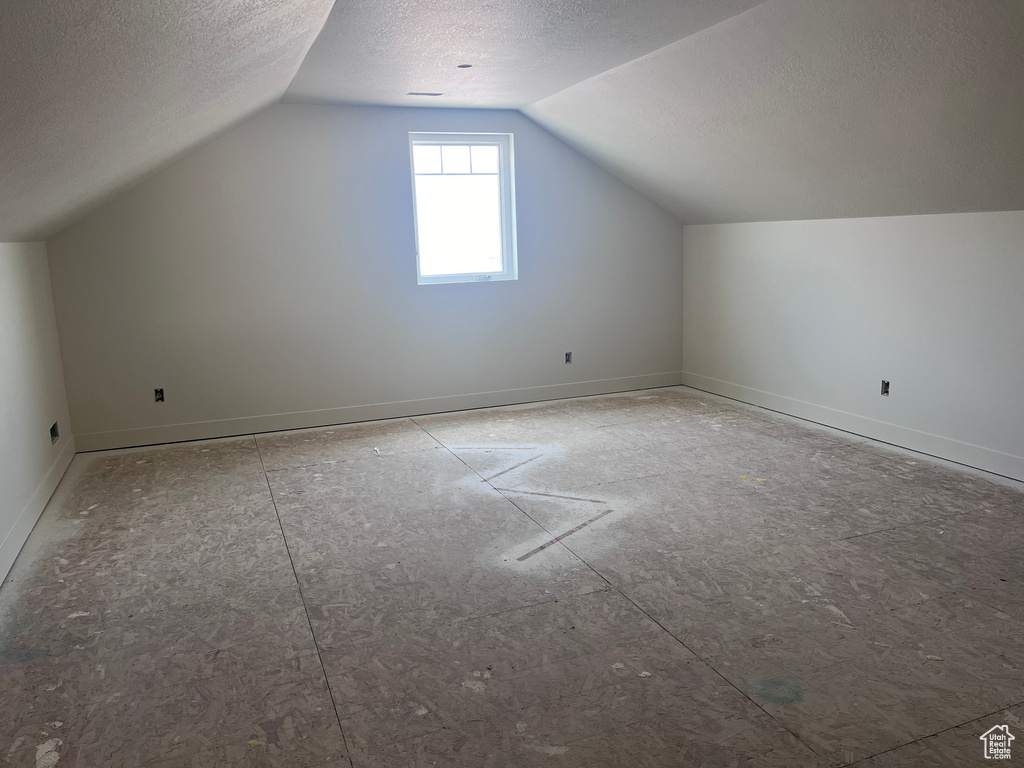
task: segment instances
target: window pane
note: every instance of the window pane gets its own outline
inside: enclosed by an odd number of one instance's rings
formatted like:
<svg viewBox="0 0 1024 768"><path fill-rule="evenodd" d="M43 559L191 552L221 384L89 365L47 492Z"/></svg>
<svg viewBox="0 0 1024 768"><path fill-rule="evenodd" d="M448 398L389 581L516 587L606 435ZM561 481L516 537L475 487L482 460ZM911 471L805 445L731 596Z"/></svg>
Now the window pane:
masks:
<svg viewBox="0 0 1024 768"><path fill-rule="evenodd" d="M415 179L420 272L424 276L467 273L480 274L503 272L500 212L500 192L497 175L468 176L420 176Z"/></svg>
<svg viewBox="0 0 1024 768"><path fill-rule="evenodd" d="M442 151L443 173L447 174L464 173L470 173L470 156L469 147L465 145L442 145Z"/></svg>
<svg viewBox="0 0 1024 768"><path fill-rule="evenodd" d="M414 172L419 174L426 173L441 173L441 155L440 146L436 145L413 145Z"/></svg>
<svg viewBox="0 0 1024 768"><path fill-rule="evenodd" d="M518 276L516 252L512 135L499 133L451 134L409 132L412 151L414 219L417 246L416 257L418 269L417 280L419 285L499 280L516 280Z"/></svg>
<svg viewBox="0 0 1024 768"><path fill-rule="evenodd" d="M472 170L473 174L497 174L499 161L499 148L493 145L471 146Z"/></svg>

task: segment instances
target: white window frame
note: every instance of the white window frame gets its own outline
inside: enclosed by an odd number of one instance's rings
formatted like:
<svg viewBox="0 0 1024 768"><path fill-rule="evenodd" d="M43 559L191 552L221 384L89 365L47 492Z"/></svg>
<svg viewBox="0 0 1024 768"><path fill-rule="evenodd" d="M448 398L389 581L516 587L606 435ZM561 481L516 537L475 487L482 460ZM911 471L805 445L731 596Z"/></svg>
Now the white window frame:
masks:
<svg viewBox="0 0 1024 768"><path fill-rule="evenodd" d="M412 183L414 236L416 240L416 257L417 279L419 285L477 282L518 280L514 170L514 138L512 133L462 133L440 132L409 132L410 167ZM418 214L416 210L416 176L412 148L416 145L490 145L499 147L499 185L502 255L503 271L489 274L465 273L438 275L422 275L420 267Z"/></svg>

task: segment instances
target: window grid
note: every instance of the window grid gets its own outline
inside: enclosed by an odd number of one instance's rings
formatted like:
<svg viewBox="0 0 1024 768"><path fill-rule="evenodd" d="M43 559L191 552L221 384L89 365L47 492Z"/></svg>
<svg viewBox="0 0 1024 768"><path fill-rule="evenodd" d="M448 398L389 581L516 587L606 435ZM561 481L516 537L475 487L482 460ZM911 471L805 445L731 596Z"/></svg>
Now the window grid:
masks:
<svg viewBox="0 0 1024 768"><path fill-rule="evenodd" d="M417 272L418 284L429 284L517 279L514 191L511 134L432 134L410 133L410 156L413 182ZM493 260L499 257L486 246L483 251L467 251L456 246L454 251L444 249L438 251L435 230L437 210L420 196L425 192L417 187L415 179L431 177L473 177L494 179L497 208L494 235L500 242L500 264ZM461 213L462 207L449 210L442 218L449 218L449 232L462 233L461 223L452 223L451 212ZM492 216L484 209L476 214L488 219ZM439 256L448 265L439 267ZM480 223L475 216L469 222ZM471 253L480 253L481 257L474 257Z"/></svg>

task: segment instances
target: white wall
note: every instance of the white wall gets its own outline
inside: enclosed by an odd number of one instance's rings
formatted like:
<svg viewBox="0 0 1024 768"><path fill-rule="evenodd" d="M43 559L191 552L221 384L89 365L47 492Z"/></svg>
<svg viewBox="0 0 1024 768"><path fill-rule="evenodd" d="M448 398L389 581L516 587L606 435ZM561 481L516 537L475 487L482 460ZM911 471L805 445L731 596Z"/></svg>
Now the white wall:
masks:
<svg viewBox="0 0 1024 768"><path fill-rule="evenodd" d="M108 204L49 241L53 285L73 423L80 450L303 426L678 383L681 367L682 226L667 214L516 112L289 105L275 106ZM520 280L513 282L427 286L416 285L408 131L450 131L514 131L515 137ZM155 387L165 387L167 402L153 403ZM572 350L573 365L564 365L563 352Z"/></svg>
<svg viewBox="0 0 1024 768"><path fill-rule="evenodd" d="M0 581L5 577L73 456L75 449L70 427L45 247L43 243L0 243L0 490ZM49 430L54 421L58 423L60 438L56 444L51 443Z"/></svg>
<svg viewBox="0 0 1024 768"><path fill-rule="evenodd" d="M684 383L1023 480L1024 478L1024 211L903 217L692 226L684 229ZM891 396L880 397L880 380L891 380Z"/></svg>

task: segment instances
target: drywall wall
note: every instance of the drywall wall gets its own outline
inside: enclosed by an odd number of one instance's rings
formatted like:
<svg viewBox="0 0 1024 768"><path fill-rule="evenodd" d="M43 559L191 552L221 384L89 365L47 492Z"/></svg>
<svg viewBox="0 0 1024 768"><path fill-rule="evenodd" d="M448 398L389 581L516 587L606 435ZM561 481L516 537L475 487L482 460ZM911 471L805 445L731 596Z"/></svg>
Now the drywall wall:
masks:
<svg viewBox="0 0 1024 768"><path fill-rule="evenodd" d="M7 574L75 452L70 426L45 248L44 243L0 243L0 420L0 581ZM55 444L51 442L49 431L55 421L61 437Z"/></svg>
<svg viewBox="0 0 1024 768"><path fill-rule="evenodd" d="M681 359L682 224L517 112L282 104L269 109L66 229L48 243L73 426L81 450L331 423L678 383ZM416 280L408 138L409 131L513 131L515 138L519 265L519 281L419 286ZM165 388L166 402L153 403L156 387ZM573 351L573 365L564 364L564 351Z"/></svg>
<svg viewBox="0 0 1024 768"><path fill-rule="evenodd" d="M689 226L684 228L684 383L1016 478L1024 480L1024 399L1020 395L1024 372L1024 211L858 219ZM879 395L882 379L891 381L890 397Z"/></svg>

